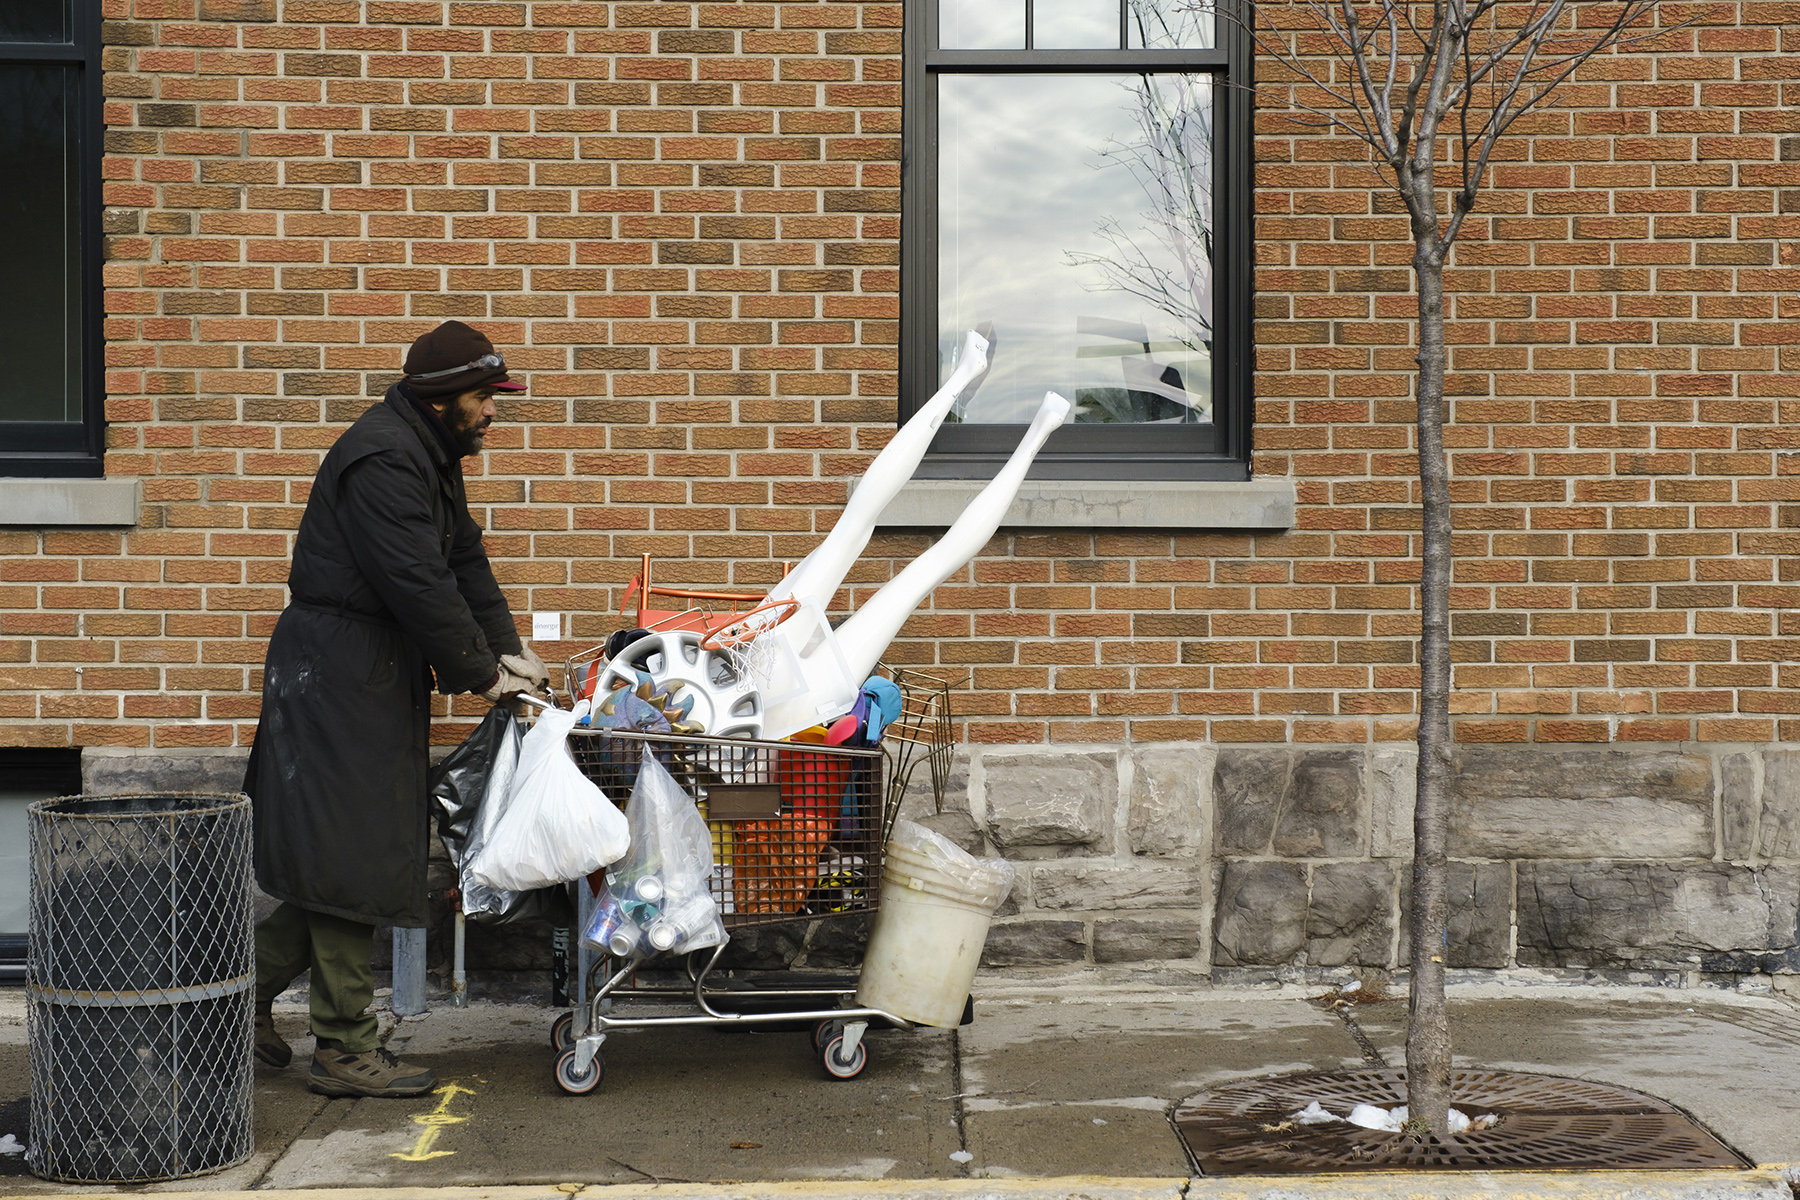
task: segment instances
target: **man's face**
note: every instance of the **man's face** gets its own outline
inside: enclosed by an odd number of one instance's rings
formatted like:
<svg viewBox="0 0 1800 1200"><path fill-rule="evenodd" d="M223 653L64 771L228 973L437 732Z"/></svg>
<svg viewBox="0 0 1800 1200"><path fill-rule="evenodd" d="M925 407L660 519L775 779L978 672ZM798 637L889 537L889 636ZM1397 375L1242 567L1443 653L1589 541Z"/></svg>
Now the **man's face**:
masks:
<svg viewBox="0 0 1800 1200"><path fill-rule="evenodd" d="M441 415L445 425L465 455L475 455L483 450L485 433L495 418L497 410L493 400L495 388L481 387L455 395L444 405Z"/></svg>

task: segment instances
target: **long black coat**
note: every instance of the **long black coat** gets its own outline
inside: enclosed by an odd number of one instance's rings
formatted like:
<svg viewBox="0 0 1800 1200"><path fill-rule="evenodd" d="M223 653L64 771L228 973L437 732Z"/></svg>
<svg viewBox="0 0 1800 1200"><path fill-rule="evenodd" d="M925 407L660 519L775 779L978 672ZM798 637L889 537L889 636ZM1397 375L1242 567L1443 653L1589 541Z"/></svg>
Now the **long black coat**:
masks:
<svg viewBox="0 0 1800 1200"><path fill-rule="evenodd" d="M428 707L434 672L438 688L449 695L482 687L495 674L498 654L519 652L521 643L468 511L459 460L398 386L346 431L320 465L299 530L289 580L291 602L274 629L266 661L261 717L244 785L253 802L256 877L266 893L306 908L365 922L417 927L426 923Z"/></svg>

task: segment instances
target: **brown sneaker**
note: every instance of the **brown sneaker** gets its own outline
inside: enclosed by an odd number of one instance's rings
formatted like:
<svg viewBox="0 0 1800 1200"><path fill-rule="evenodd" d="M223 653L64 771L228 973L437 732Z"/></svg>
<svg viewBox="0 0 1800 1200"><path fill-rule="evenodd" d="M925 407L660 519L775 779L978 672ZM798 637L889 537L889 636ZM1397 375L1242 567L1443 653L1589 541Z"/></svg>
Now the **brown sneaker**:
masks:
<svg viewBox="0 0 1800 1200"><path fill-rule="evenodd" d="M317 1048L311 1065L309 1085L313 1092L329 1096L412 1097L431 1092L437 1085L436 1073L430 1069L401 1061L383 1046L361 1053L347 1052L322 1041Z"/></svg>
<svg viewBox="0 0 1800 1200"><path fill-rule="evenodd" d="M292 1048L276 1031L271 1013L258 1011L255 1015L254 1026L254 1052L257 1059L275 1068L285 1068L292 1061Z"/></svg>

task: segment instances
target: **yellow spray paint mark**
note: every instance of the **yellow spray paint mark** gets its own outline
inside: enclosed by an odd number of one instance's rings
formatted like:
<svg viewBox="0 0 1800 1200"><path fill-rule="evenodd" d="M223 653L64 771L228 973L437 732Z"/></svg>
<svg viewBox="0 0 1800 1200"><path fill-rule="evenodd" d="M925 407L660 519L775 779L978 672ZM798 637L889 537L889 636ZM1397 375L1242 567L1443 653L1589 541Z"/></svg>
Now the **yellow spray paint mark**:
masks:
<svg viewBox="0 0 1800 1200"><path fill-rule="evenodd" d="M456 1151L437 1151L432 1149L444 1127L467 1121L469 1117L450 1114L447 1110L454 1097L460 1094L476 1095L474 1091L450 1082L439 1088L436 1092L441 1098L436 1108L430 1112L413 1116L411 1121L424 1127L411 1151L403 1153L395 1152L390 1156L401 1160L416 1162L454 1155Z"/></svg>

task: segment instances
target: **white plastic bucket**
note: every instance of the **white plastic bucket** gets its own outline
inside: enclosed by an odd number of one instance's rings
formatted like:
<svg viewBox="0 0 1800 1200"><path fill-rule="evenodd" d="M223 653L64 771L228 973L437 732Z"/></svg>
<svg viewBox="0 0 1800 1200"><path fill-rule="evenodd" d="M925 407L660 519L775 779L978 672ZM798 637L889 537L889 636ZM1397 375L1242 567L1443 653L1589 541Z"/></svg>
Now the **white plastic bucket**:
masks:
<svg viewBox="0 0 1800 1200"><path fill-rule="evenodd" d="M994 887L993 870L978 871L975 878L960 879L931 856L896 840L888 846L878 909L867 949L857 995L858 1003L927 1026L950 1027L959 1024L973 981L993 914L1011 886L1010 871L1006 872L1006 886Z"/></svg>

